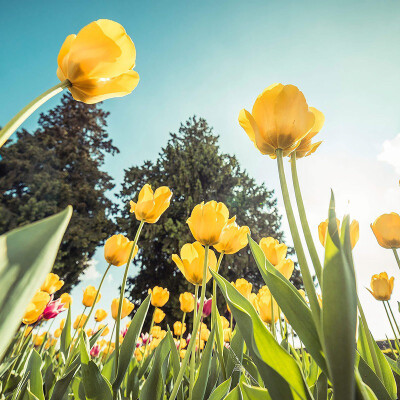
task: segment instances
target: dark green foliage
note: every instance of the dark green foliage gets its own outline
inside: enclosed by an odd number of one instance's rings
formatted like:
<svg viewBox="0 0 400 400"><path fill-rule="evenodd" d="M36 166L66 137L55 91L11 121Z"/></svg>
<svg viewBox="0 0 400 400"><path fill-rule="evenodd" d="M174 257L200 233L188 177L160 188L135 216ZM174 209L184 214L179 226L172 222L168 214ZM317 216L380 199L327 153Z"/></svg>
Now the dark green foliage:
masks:
<svg viewBox="0 0 400 400"><path fill-rule="evenodd" d="M105 153L114 154L119 151L112 143L105 130L108 113L104 111L97 105L89 105L73 100L70 95L64 95L61 100L61 104L48 112L40 115L38 123L39 127L32 134L24 130L18 132L18 141L10 142L0 150L1 159L0 164L0 234L14 228L52 215L71 204L74 210L72 218L60 248L54 270L65 282L64 290L68 290L78 282L79 275L88 266L88 262L93 256L97 246L116 230L110 218L115 206L104 194L114 187L111 177L100 169L104 162Z"/></svg>
<svg viewBox="0 0 400 400"><path fill-rule="evenodd" d="M118 222L119 228L133 238L139 223L133 215L129 214L129 200L136 199L139 191L145 183L150 183L154 189L165 184L173 190L173 197L169 208L156 224L146 224L139 241L139 252L134 261L139 273L128 281L128 291L133 300L138 301L146 297L148 289L156 285L167 287L172 294L170 300L164 308L171 326L175 319L180 319L178 295L185 291L193 291L193 286L186 281L171 259L172 254L180 252L180 248L186 243L194 241L186 222L194 206L203 201L215 200L224 202L230 210L230 216L237 215L238 225L249 225L253 237L257 242L263 237L272 236L283 241L283 234L280 228L280 218L273 193L263 185L258 185L240 166L236 157L221 152L217 137L204 119L193 117L180 127L178 134L172 133L166 147L162 149L156 162L146 161L142 166L134 166L126 170L122 190L119 196L126 207ZM254 290L264 285L248 247L234 255L225 256L219 273L231 281L242 276L254 284Z"/></svg>

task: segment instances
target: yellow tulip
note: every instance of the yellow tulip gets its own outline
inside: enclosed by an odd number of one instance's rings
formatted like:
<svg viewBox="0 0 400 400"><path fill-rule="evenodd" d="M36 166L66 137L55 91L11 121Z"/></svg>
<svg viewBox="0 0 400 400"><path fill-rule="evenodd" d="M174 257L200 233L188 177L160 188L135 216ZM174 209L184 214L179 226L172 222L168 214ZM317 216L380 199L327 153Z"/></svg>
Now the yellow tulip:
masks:
<svg viewBox="0 0 400 400"><path fill-rule="evenodd" d="M394 277L388 278L387 272L383 272L372 276L371 281L371 287L372 291L367 288L368 291L378 300L382 301L386 301L390 300L393 289L394 283Z"/></svg>
<svg viewBox="0 0 400 400"><path fill-rule="evenodd" d="M23 317L22 322L26 325L32 324L36 322L42 314L50 300L50 295L46 292L42 291L38 291L31 300L26 309Z"/></svg>
<svg viewBox="0 0 400 400"><path fill-rule="evenodd" d="M234 218L229 219L227 223L223 229L218 243L214 247L217 251L221 253L223 252L227 254L233 254L244 248L248 243L248 236L250 233L249 227L245 226L239 227L236 222L236 216L232 217Z"/></svg>
<svg viewBox="0 0 400 400"><path fill-rule="evenodd" d="M187 347L187 341L183 338L181 338L180 343L180 348L183 349ZM179 345L179 340L178 343Z"/></svg>
<svg viewBox="0 0 400 400"><path fill-rule="evenodd" d="M64 328L66 319L65 318L61 320L60 323L60 329L62 330Z"/></svg>
<svg viewBox="0 0 400 400"><path fill-rule="evenodd" d="M132 92L139 82L139 76L137 72L132 70L135 65L136 52L134 44L121 25L111 20L101 19L89 24L80 30L77 35L71 34L65 40L60 50L57 61L58 63L57 76L62 81L68 80L72 85L69 89L74 99L89 104L97 103L109 98L124 96Z"/></svg>
<svg viewBox="0 0 400 400"><path fill-rule="evenodd" d="M59 338L61 336L62 330L58 328L58 330L57 328L54 332L54 336L55 338Z"/></svg>
<svg viewBox="0 0 400 400"><path fill-rule="evenodd" d="M210 337L210 332L208 328L207 327L206 325L205 327L201 327L200 334L200 336L201 340L206 341L208 341L209 335Z"/></svg>
<svg viewBox="0 0 400 400"><path fill-rule="evenodd" d="M175 336L179 336L183 335L183 334L186 330L186 325L184 322L183 327L183 331L182 328L182 323L180 321L176 321L173 325L174 333Z"/></svg>
<svg viewBox="0 0 400 400"><path fill-rule="evenodd" d="M123 299L121 315L120 319L121 318L122 319L129 315L132 312L134 308L134 304L130 302L127 298ZM119 298L112 299L111 310L112 317L115 321L117 319L118 315L119 302Z"/></svg>
<svg viewBox="0 0 400 400"><path fill-rule="evenodd" d="M89 286L84 290L82 304L86 307L92 307L97 293L97 289L93 286ZM98 303L99 302L101 298L101 294L99 292L96 303Z"/></svg>
<svg viewBox="0 0 400 400"><path fill-rule="evenodd" d="M149 289L148 293L151 294L151 304L155 307L162 307L166 304L169 299L169 291L165 288L164 288L156 286L153 289Z"/></svg>
<svg viewBox="0 0 400 400"><path fill-rule="evenodd" d="M31 332L32 332L33 328L33 326L27 326L24 332L24 337L28 337Z"/></svg>
<svg viewBox="0 0 400 400"><path fill-rule="evenodd" d="M223 330L224 340L224 342L230 342L232 334L232 332L230 328L227 328Z"/></svg>
<svg viewBox="0 0 400 400"><path fill-rule="evenodd" d="M107 317L108 313L103 309L97 309L95 314L94 318L96 322L100 322L102 321Z"/></svg>
<svg viewBox="0 0 400 400"><path fill-rule="evenodd" d="M86 333L88 337L94 336L93 335L93 330L90 328L86 330Z"/></svg>
<svg viewBox="0 0 400 400"><path fill-rule="evenodd" d="M61 301L64 305L64 308L69 308L73 301L73 299L71 295L67 293L63 293L60 297Z"/></svg>
<svg viewBox="0 0 400 400"><path fill-rule="evenodd" d="M247 299L249 299L252 289L252 284L247 281L246 279L240 278L241 279L237 279L236 282L232 282L232 285Z"/></svg>
<svg viewBox="0 0 400 400"><path fill-rule="evenodd" d="M301 140L299 145L296 149L296 158L300 158L308 156L315 152L319 146L323 142L321 141L313 143L311 142L315 135L317 135L323 127L325 119L324 114L318 110L310 106L309 110L314 113L315 120L314 125L307 135Z"/></svg>
<svg viewBox="0 0 400 400"><path fill-rule="evenodd" d="M202 285L205 253L205 248L198 242L194 242L193 244L187 243L181 248L180 257L176 254L172 254L172 259L185 277L189 282L195 285ZM217 260L214 252L210 248L208 251L206 283L211 279L211 274L208 267L215 271L217 266Z"/></svg>
<svg viewBox="0 0 400 400"><path fill-rule="evenodd" d="M278 322L279 316L279 309L278 305L276 301L274 301L272 295L267 293L265 291L263 292L257 296L258 309L261 319L266 323L271 324L272 322L272 311L271 302L273 301L274 319L274 323Z"/></svg>
<svg viewBox="0 0 400 400"><path fill-rule="evenodd" d="M154 322L157 324L161 323L165 316L165 314L161 309L157 308L156 308L154 312Z"/></svg>
<svg viewBox="0 0 400 400"><path fill-rule="evenodd" d="M179 299L180 303L180 307L183 313L189 313L193 311L194 307L194 299L193 294L189 293L190 292L186 292L181 294L180 293Z"/></svg>
<svg viewBox="0 0 400 400"><path fill-rule="evenodd" d="M278 265L281 261L285 259L287 252L287 247L284 243L280 243L278 240L270 237L260 239L259 245L268 261L274 266Z"/></svg>
<svg viewBox="0 0 400 400"><path fill-rule="evenodd" d="M183 349L181 350L180 351L180 358L183 359L185 358L186 352L188 350Z"/></svg>
<svg viewBox="0 0 400 400"><path fill-rule="evenodd" d="M46 332L42 333L44 334L39 335L35 334L32 338L33 338L33 342L35 346L41 346L43 344L44 338L46 334Z"/></svg>
<svg viewBox="0 0 400 400"><path fill-rule="evenodd" d="M73 327L75 330L79 328L82 328L87 318L87 315L83 314L79 314L76 318L75 323L74 321Z"/></svg>
<svg viewBox="0 0 400 400"><path fill-rule="evenodd" d="M272 158L276 158L276 149L282 149L284 156L289 155L299 145L301 140L307 135L314 126L315 118L313 113L309 108L302 92L295 85L285 85L278 83L266 88L257 98L253 106L252 114L243 108L239 114L239 122L240 124L256 147L263 154L268 155Z"/></svg>
<svg viewBox="0 0 400 400"><path fill-rule="evenodd" d="M105 328L101 334L102 337L107 336L107 335L109 332L109 327L104 324L100 324L97 329L97 331L99 331L104 328Z"/></svg>
<svg viewBox="0 0 400 400"><path fill-rule="evenodd" d="M58 275L57 275L53 273L49 273L46 278L40 289L42 291L46 292L51 295L57 291L64 285L64 281L60 280Z"/></svg>
<svg viewBox="0 0 400 400"><path fill-rule="evenodd" d="M123 265L127 263L131 250L132 250L133 242L121 234L110 236L110 238L106 241L104 248L104 255L106 262L113 265L118 267ZM137 244L133 253L132 258L137 254L138 250Z"/></svg>
<svg viewBox="0 0 400 400"><path fill-rule="evenodd" d="M216 245L220 240L222 231L228 221L229 216L229 212L224 203L213 201L209 201L209 202L196 205L187 221L192 234L197 241L204 245Z"/></svg>
<svg viewBox="0 0 400 400"><path fill-rule="evenodd" d="M353 249L358 241L359 239L359 225L358 221L354 220L350 223L350 236L351 248ZM325 220L319 224L318 229L319 239L322 245L325 247L326 237L328 230L328 220ZM340 220L336 218L336 222L338 231L340 236Z"/></svg>
<svg viewBox="0 0 400 400"><path fill-rule="evenodd" d="M293 273L294 269L294 262L290 259L283 259L276 267L276 268L285 278L289 280Z"/></svg>
<svg viewBox="0 0 400 400"><path fill-rule="evenodd" d="M157 188L154 193L149 184L144 185L139 194L137 203L130 201L130 212L133 213L134 211L136 218L140 221L144 221L148 223L156 223L164 212L169 207L172 194L171 190L168 187L164 186Z"/></svg>
<svg viewBox="0 0 400 400"><path fill-rule="evenodd" d="M396 213L392 212L393 213L380 215L371 226L373 232L377 240L379 245L385 248L389 249L393 249L400 248L400 215Z"/></svg>
<svg viewBox="0 0 400 400"><path fill-rule="evenodd" d="M161 335L161 327L157 325L154 325L151 330L150 333L152 337L153 335L153 338L159 338Z"/></svg>
<svg viewBox="0 0 400 400"><path fill-rule="evenodd" d="M136 348L134 352L134 355L137 361L140 362L142 361L143 357L143 350L142 352L141 348Z"/></svg>

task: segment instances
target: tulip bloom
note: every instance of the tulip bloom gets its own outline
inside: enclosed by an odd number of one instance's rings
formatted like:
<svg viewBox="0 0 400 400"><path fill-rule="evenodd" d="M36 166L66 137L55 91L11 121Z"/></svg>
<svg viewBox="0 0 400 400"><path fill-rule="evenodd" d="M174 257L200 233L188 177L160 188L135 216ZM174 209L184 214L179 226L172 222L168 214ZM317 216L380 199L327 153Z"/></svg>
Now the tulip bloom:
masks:
<svg viewBox="0 0 400 400"><path fill-rule="evenodd" d="M166 304L169 299L169 293L168 289L156 286L152 289L149 289L148 293L151 294L151 304L155 307L162 307Z"/></svg>
<svg viewBox="0 0 400 400"><path fill-rule="evenodd" d="M204 245L215 245L219 242L222 231L228 221L229 212L225 204L221 202L219 203L215 201L209 201L209 202L196 205L187 221L192 234L197 241Z"/></svg>
<svg viewBox="0 0 400 400"><path fill-rule="evenodd" d="M257 149L263 154L268 155L272 158L276 158L276 149L282 149L284 156L288 155L298 147L301 141L310 131L314 127L315 119L313 112L309 108L302 92L295 85L285 85L278 83L266 88L257 98L253 106L252 114L243 108L239 114L239 122Z"/></svg>
<svg viewBox="0 0 400 400"><path fill-rule="evenodd" d="M22 322L26 325L32 324L38 321L50 300L50 295L46 292L38 291L31 300L26 309L23 317Z"/></svg>
<svg viewBox="0 0 400 400"><path fill-rule="evenodd" d="M276 267L276 268L285 278L289 280L293 273L294 269L294 262L290 259L283 259Z"/></svg>
<svg viewBox="0 0 400 400"><path fill-rule="evenodd" d="M180 303L180 307L183 313L189 313L193 311L194 307L194 298L192 294L188 292L187 292L180 294L179 299Z"/></svg>
<svg viewBox="0 0 400 400"><path fill-rule="evenodd" d="M105 324L100 324L96 332L99 331L104 328L103 332L101 334L102 337L107 336L108 332L109 334L109 330L108 326L104 325Z"/></svg>
<svg viewBox="0 0 400 400"><path fill-rule="evenodd" d="M118 267L123 265L127 263L131 250L132 250L133 242L121 234L110 236L110 238L106 241L104 248L104 256L107 263L111 264ZM136 245L132 257L135 257L138 251L138 246Z"/></svg>
<svg viewBox="0 0 400 400"><path fill-rule="evenodd" d="M92 307L97 293L97 289L93 286L88 286L84 291L82 303L85 307ZM98 303L99 302L101 298L101 294L99 292L96 303Z"/></svg>
<svg viewBox="0 0 400 400"><path fill-rule="evenodd" d="M232 217L234 218L229 219L227 223L223 229L220 236L219 241L214 247L217 251L221 253L223 252L227 254L233 254L244 248L248 243L248 236L250 233L249 227L245 226L239 227L236 222L236 216Z"/></svg>
<svg viewBox="0 0 400 400"><path fill-rule="evenodd" d="M299 145L296 149L296 158L300 158L308 156L315 152L319 146L323 142L321 141L313 143L310 141L319 133L322 128L324 124L325 118L323 113L316 109L310 106L309 110L314 113L315 120L314 125L307 135L301 140Z"/></svg>
<svg viewBox="0 0 400 400"><path fill-rule="evenodd" d="M383 272L378 275L373 275L371 279L371 287L372 291L367 288L368 291L378 300L382 301L386 301L390 300L393 289L394 283L394 277L388 278L387 272Z"/></svg>
<svg viewBox="0 0 400 400"><path fill-rule="evenodd" d="M148 223L156 223L167 208L169 207L172 194L171 190L168 187L164 186L157 188L154 193L149 184L144 185L139 194L137 203L130 201L130 212L135 214L136 218L140 221L144 221Z"/></svg>
<svg viewBox="0 0 400 400"><path fill-rule="evenodd" d="M97 309L95 314L94 318L96 322L100 322L104 320L107 316L108 315L106 311L103 309Z"/></svg>
<svg viewBox="0 0 400 400"><path fill-rule="evenodd" d="M59 338L61 336L62 330L58 328L58 330L57 328L54 332L54 336L55 338Z"/></svg>
<svg viewBox="0 0 400 400"><path fill-rule="evenodd" d="M211 314L212 306L212 298L206 299L205 297L204 301L202 314L203 318L207 317ZM200 299L197 303L197 311L199 311L200 303Z"/></svg>
<svg viewBox="0 0 400 400"><path fill-rule="evenodd" d="M250 283L246 280L242 278L238 279L237 278L236 282L232 282L232 285L247 299L249 299L252 289L252 284Z"/></svg>
<svg viewBox="0 0 400 400"><path fill-rule="evenodd" d="M174 334L175 336L179 336L183 335L183 334L186 330L186 325L184 322L183 326L183 330L182 327L182 323L180 321L176 321L173 325Z"/></svg>
<svg viewBox="0 0 400 400"><path fill-rule="evenodd" d="M90 351L90 356L93 358L95 358L99 356L101 349L99 345L97 344L95 344Z"/></svg>
<svg viewBox="0 0 400 400"><path fill-rule="evenodd" d="M380 215L371 226L373 232L377 240L379 245L385 248L389 249L393 249L400 248L400 215L396 213L392 212L393 213Z"/></svg>
<svg viewBox="0 0 400 400"><path fill-rule="evenodd" d="M353 220L350 225L350 236L351 248L353 249L358 241L359 239L359 225L358 221L354 220ZM320 239L321 244L325 247L326 240L326 236L328 231L328 220L321 222L318 227L319 241ZM336 218L336 222L338 231L340 236L340 220Z"/></svg>
<svg viewBox="0 0 400 400"><path fill-rule="evenodd" d="M67 293L63 293L60 297L61 303L63 303L64 307L65 308L69 308L73 301L72 296L71 296Z"/></svg>
<svg viewBox="0 0 400 400"><path fill-rule="evenodd" d="M97 103L109 98L124 96L132 92L139 82L139 76L137 72L132 70L135 65L136 51L133 42L119 23L110 20L100 19L89 24L80 30L77 35L71 34L65 40L60 50L57 60L58 64L57 75L61 82L67 80L72 84L69 89L74 99L89 104Z"/></svg>
<svg viewBox="0 0 400 400"><path fill-rule="evenodd" d="M157 325L154 325L151 330L150 333L153 338L159 338L161 335L161 327Z"/></svg>
<svg viewBox="0 0 400 400"><path fill-rule="evenodd" d="M279 243L279 240L270 237L260 239L259 245L268 261L274 266L278 265L282 261L285 259L287 252L287 246L283 243Z"/></svg>
<svg viewBox="0 0 400 400"><path fill-rule="evenodd" d="M54 301L50 301L47 305L43 313L42 317L47 320L55 318L59 314L65 310L64 304L61 301L61 299L58 299Z"/></svg>
<svg viewBox="0 0 400 400"><path fill-rule="evenodd" d="M75 323L74 321L73 327L75 330L79 328L82 328L87 318L87 315L83 314L79 314L76 318Z"/></svg>
<svg viewBox="0 0 400 400"><path fill-rule="evenodd" d="M263 290L257 297L258 310L261 318L265 323L272 324L272 317L271 302L273 301L274 319L274 323L278 322L279 316L279 308L277 302L273 300L273 298L271 294Z"/></svg>
<svg viewBox="0 0 400 400"><path fill-rule="evenodd" d="M121 315L120 319L121 318L122 319L129 315L132 312L134 308L134 304L130 302L127 298L123 299ZM118 315L119 302L119 298L112 299L111 310L112 317L115 321L117 319Z"/></svg>
<svg viewBox="0 0 400 400"><path fill-rule="evenodd" d="M60 280L58 275L57 275L53 273L49 273L46 278L40 289L42 291L46 292L51 295L57 291L64 285L64 281Z"/></svg>
<svg viewBox="0 0 400 400"><path fill-rule="evenodd" d="M193 244L187 243L181 248L180 257L176 254L172 254L172 259L185 277L189 282L195 285L202 285L204 264L205 250L203 246L198 242L194 242ZM217 266L217 260L214 252L210 248L208 251L206 283L211 279L211 274L208 268L210 268L215 271Z"/></svg>
<svg viewBox="0 0 400 400"><path fill-rule="evenodd" d="M157 308L156 308L154 312L154 322L157 324L161 323L165 316L165 314L161 309Z"/></svg>

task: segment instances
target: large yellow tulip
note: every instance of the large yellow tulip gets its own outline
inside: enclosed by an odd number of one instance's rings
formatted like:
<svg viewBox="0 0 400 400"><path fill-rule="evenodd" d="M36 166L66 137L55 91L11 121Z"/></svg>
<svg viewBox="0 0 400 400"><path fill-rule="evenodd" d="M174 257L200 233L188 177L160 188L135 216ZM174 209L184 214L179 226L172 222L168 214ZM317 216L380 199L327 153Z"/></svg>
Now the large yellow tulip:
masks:
<svg viewBox="0 0 400 400"><path fill-rule="evenodd" d="M42 314L50 300L50 295L46 292L42 291L38 291L31 300L26 309L23 318L22 322L27 325L35 323L39 318Z"/></svg>
<svg viewBox="0 0 400 400"><path fill-rule="evenodd" d="M127 263L131 250L132 250L133 242L121 234L110 236L110 238L106 241L104 248L104 256L107 263L111 264L118 267L123 265ZM135 257L138 251L138 246L136 245L132 257Z"/></svg>
<svg viewBox="0 0 400 400"><path fill-rule="evenodd" d="M60 280L58 275L53 273L49 273L46 278L40 289L42 291L49 293L50 295L54 293L60 289L64 284L64 281Z"/></svg>
<svg viewBox="0 0 400 400"><path fill-rule="evenodd" d="M65 304L64 305L64 308L69 308L73 301L73 299L71 295L67 293L64 293L60 295L61 303Z"/></svg>
<svg viewBox="0 0 400 400"><path fill-rule="evenodd" d="M248 298L249 300L252 289L252 284L247 281L246 279L240 278L235 281L237 282L232 282L232 284L247 300Z"/></svg>
<svg viewBox="0 0 400 400"><path fill-rule="evenodd" d="M103 309L97 309L95 314L94 318L96 322L100 322L102 321L107 317L108 313Z"/></svg>
<svg viewBox="0 0 400 400"><path fill-rule="evenodd" d="M219 253L223 252L227 254L233 254L237 252L243 248L248 245L248 234L250 234L250 230L248 226L239 227L236 222L236 216L232 217L234 218L229 219L227 223L223 229L218 243L213 246Z"/></svg>
<svg viewBox="0 0 400 400"><path fill-rule="evenodd" d="M189 313L193 311L194 307L194 298L193 294L189 293L190 292L186 292L181 294L180 294L179 298L181 311L182 310L185 313Z"/></svg>
<svg viewBox="0 0 400 400"><path fill-rule="evenodd" d="M93 286L87 286L85 290L84 289L82 304L86 307L92 307L97 293L97 289ZM99 292L96 302L97 303L99 302L101 298L101 294Z"/></svg>
<svg viewBox="0 0 400 400"><path fill-rule="evenodd" d="M380 246L388 249L392 248L393 249L400 248L400 218L399 214L392 212L393 213L380 215L371 226L373 232Z"/></svg>
<svg viewBox="0 0 400 400"><path fill-rule="evenodd" d="M372 276L371 281L371 287L372 291L367 288L367 289L377 300L384 301L390 300L393 289L394 283L394 277L388 278L387 272L383 272Z"/></svg>
<svg viewBox="0 0 400 400"><path fill-rule="evenodd" d="M155 307L162 307L168 302L169 298L169 293L168 289L156 286L152 289L149 289L148 293L151 294L151 304Z"/></svg>
<svg viewBox="0 0 400 400"><path fill-rule="evenodd" d="M279 240L270 237L260 239L259 245L268 261L275 266L285 259L287 252L287 246L283 243L279 243Z"/></svg>
<svg viewBox="0 0 400 400"><path fill-rule="evenodd" d="M124 298L122 304L121 319L125 318L127 316L132 312L134 308L134 304L130 302L127 298ZM119 302L119 298L112 299L111 310L112 317L115 321L117 319L118 315Z"/></svg>

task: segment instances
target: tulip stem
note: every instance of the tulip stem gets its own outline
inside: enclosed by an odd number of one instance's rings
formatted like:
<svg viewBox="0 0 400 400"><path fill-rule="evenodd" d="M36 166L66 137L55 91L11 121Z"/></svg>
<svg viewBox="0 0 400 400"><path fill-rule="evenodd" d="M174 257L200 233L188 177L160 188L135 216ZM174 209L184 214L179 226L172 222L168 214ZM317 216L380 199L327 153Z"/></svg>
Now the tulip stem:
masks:
<svg viewBox="0 0 400 400"><path fill-rule="evenodd" d="M395 330L389 314L386 304L388 302L383 301L383 303L387 317L388 319L394 335L394 337L398 347L400 348L400 344Z"/></svg>
<svg viewBox="0 0 400 400"><path fill-rule="evenodd" d="M320 285L322 284L322 266L316 250L308 222L303 200L299 183L296 161L296 152L293 152L291 156L291 166L292 178L297 206L304 235L310 256Z"/></svg>
<svg viewBox="0 0 400 400"><path fill-rule="evenodd" d="M271 294L271 330L272 334L276 340L276 333L274 309L274 300Z"/></svg>
<svg viewBox="0 0 400 400"><path fill-rule="evenodd" d="M392 315L393 320L397 329L397 331L400 335L400 330L394 315L390 304L387 300L386 302L387 304L391 315Z"/></svg>
<svg viewBox="0 0 400 400"><path fill-rule="evenodd" d="M203 271L203 275L201 295L200 303L199 312L196 316L192 332L192 336L190 341L184 358L181 365L178 376L173 387L169 400L175 400L178 391L184 374L186 369L187 364L192 350L195 343L196 334L199 327L200 321L200 317L202 314L206 289L206 282L208 259L208 253L209 247L207 244L205 247L205 253ZM196 303L194 308L196 311Z"/></svg>
<svg viewBox="0 0 400 400"><path fill-rule="evenodd" d="M317 331L320 332L320 314L321 310L318 301L313 280L309 269L303 248L294 215L291 203L283 165L283 156L281 148L276 150L278 168L281 190L287 216L291 233L303 280L304 286L306 290L309 300L313 316L316 323Z"/></svg>
<svg viewBox="0 0 400 400"><path fill-rule="evenodd" d="M124 297L127 278L130 265L135 249L137 243L142 229L145 222L146 221L142 220L138 228L134 239L132 248L130 252L126 266L120 292L120 296L119 300L118 311L116 322L116 327L115 356L115 367L116 375L118 370L119 352L119 340L120 322ZM116 398L118 392L114 392L114 398Z"/></svg>
<svg viewBox="0 0 400 400"><path fill-rule="evenodd" d="M400 270L400 259L396 248L392 248L395 258L399 268Z"/></svg>
<svg viewBox="0 0 400 400"><path fill-rule="evenodd" d="M194 376L195 362L196 350L194 345L192 348L190 361L189 394L189 400L191 400L192 399L194 383ZM195 299L194 315L193 317L195 322L197 318L197 313L201 310L197 310L198 296L198 285L195 285ZM197 336L197 332L194 331L195 324L193 324L193 329L191 339L192 342L193 340L196 344Z"/></svg>
<svg viewBox="0 0 400 400"><path fill-rule="evenodd" d="M13 117L3 128L0 132L0 149L4 144L10 137L30 115L38 108L48 100L65 89L71 86L70 80L66 80L54 86L40 95L32 101Z"/></svg>
<svg viewBox="0 0 400 400"><path fill-rule="evenodd" d="M109 343L107 351L107 357L110 357L110 346L111 348L112 339L115 329L116 325L116 321L115 320L113 326L112 331L110 337Z"/></svg>
<svg viewBox="0 0 400 400"><path fill-rule="evenodd" d="M184 311L183 316L181 324L181 331L179 339L179 343L178 352L179 357L180 357L181 343L182 338L184 331L183 333L184 327L184 326L186 315L186 311L185 313Z"/></svg>
<svg viewBox="0 0 400 400"><path fill-rule="evenodd" d="M80 324L82 320L84 314L87 308L85 305L82 313L83 314L81 314L78 322L77 327L75 330L74 334L71 340L71 343L73 343L75 336L76 336L76 334L80 327ZM73 344L73 348L71 350L71 354L74 348L76 346Z"/></svg>
<svg viewBox="0 0 400 400"><path fill-rule="evenodd" d="M106 276L112 264L110 262L102 278L95 297L91 308L86 320L85 321L82 327L83 331L84 330L92 314L98 298L100 294L100 291Z"/></svg>

